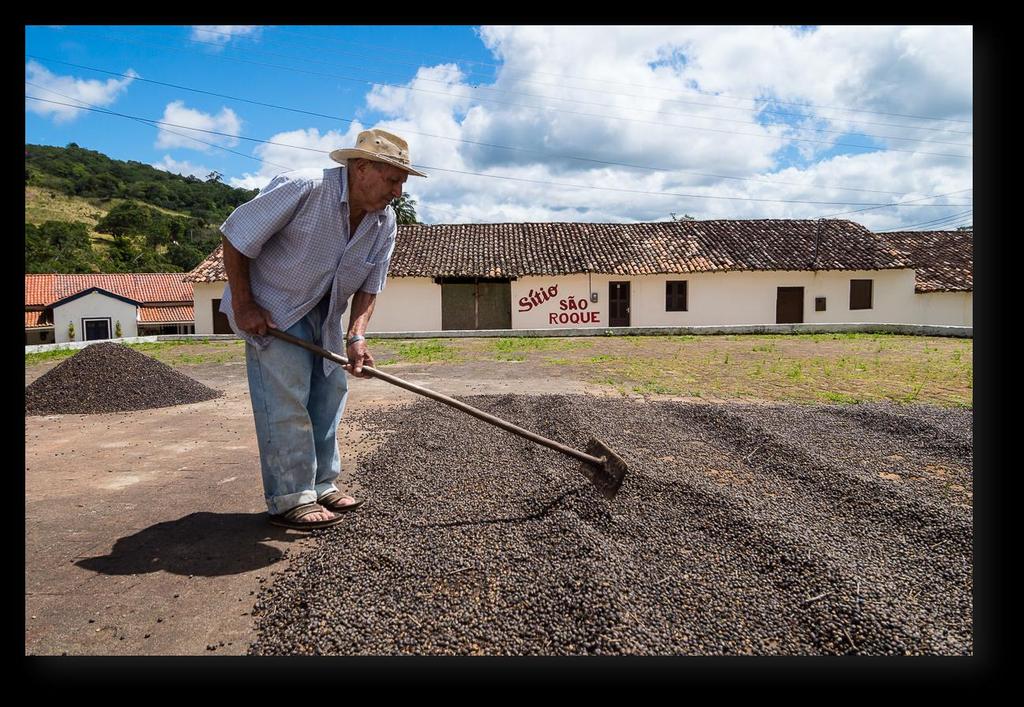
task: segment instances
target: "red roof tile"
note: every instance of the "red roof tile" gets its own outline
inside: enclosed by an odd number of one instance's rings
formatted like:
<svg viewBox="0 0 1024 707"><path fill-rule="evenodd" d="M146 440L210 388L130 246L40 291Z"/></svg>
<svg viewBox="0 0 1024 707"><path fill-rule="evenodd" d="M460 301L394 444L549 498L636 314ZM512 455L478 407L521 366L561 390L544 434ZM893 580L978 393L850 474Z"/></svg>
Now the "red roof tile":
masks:
<svg viewBox="0 0 1024 707"><path fill-rule="evenodd" d="M621 275L757 270L874 270L910 267L901 253L864 226L845 220L721 220L619 224L597 223L528 223L428 225L400 225L389 275L393 277L517 277L531 275L556 275L588 272ZM220 246L185 278L192 282L226 281Z"/></svg>
<svg viewBox="0 0 1024 707"><path fill-rule="evenodd" d="M123 273L119 274L25 274L25 306L45 306L93 287L97 287L122 296L145 303L166 302L189 303L193 302L192 283L183 281L183 273Z"/></svg>
<svg viewBox="0 0 1024 707"><path fill-rule="evenodd" d="M915 269L915 292L973 291L973 230L955 231L923 231L889 232L879 234L911 261Z"/></svg>
<svg viewBox="0 0 1024 707"><path fill-rule="evenodd" d="M192 323L194 320L193 306L146 307L144 306L139 308L138 323Z"/></svg>
<svg viewBox="0 0 1024 707"><path fill-rule="evenodd" d="M185 277L186 282L212 282L227 281L227 277L223 262L223 244L221 244L205 259L189 273Z"/></svg>
<svg viewBox="0 0 1024 707"><path fill-rule="evenodd" d="M30 311L26 310L25 313L25 329L38 328L49 328L53 326L52 322L50 321L46 311L34 310Z"/></svg>

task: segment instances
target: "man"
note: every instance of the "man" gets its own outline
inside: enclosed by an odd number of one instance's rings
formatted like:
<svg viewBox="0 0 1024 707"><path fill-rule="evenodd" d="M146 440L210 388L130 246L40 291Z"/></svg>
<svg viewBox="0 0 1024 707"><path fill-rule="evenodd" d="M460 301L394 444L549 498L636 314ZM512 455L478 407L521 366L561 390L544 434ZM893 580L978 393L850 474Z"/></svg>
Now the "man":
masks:
<svg viewBox="0 0 1024 707"><path fill-rule="evenodd" d="M248 381L256 428L264 490L272 524L302 530L326 527L342 521L341 511L352 510L363 503L341 493L334 484L341 471L335 435L349 390L345 370L359 378L369 377L361 368L375 363L364 342L377 293L383 289L395 242L398 220L389 202L400 196L408 175L427 176L411 167L406 141L378 128L360 133L355 148L334 150L330 157L343 166L323 170L323 178L307 179L279 175L251 201L236 208L221 227L228 283L220 305L233 330L245 339ZM267 335L267 328L277 328L337 352L343 341L341 319L352 298L345 350L350 364L344 368L291 343Z"/></svg>

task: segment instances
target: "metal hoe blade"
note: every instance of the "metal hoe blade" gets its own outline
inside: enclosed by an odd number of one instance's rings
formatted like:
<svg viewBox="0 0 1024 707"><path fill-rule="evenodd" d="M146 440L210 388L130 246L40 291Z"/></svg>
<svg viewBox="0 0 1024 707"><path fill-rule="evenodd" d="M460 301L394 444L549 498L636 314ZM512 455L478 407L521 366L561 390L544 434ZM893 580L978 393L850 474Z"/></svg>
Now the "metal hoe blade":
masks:
<svg viewBox="0 0 1024 707"><path fill-rule="evenodd" d="M614 498L623 482L627 467L624 461L613 450L600 440L592 437L585 448L587 454L600 460L600 465L584 462L582 470L601 494L610 501Z"/></svg>

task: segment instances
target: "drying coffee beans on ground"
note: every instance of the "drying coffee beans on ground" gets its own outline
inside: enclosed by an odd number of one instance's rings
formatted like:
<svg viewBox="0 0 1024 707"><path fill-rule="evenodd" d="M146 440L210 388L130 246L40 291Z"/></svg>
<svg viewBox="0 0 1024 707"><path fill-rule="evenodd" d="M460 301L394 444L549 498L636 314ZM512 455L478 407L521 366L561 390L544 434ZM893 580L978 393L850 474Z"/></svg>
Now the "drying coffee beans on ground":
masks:
<svg viewBox="0 0 1024 707"><path fill-rule="evenodd" d="M972 655L972 410L874 403L845 406L706 404L581 396L476 396L466 402L581 450L591 435L602 438L630 467L618 496L609 503L596 492L569 458L430 401L345 420L375 434L382 445L359 461L356 476L368 502L339 525L315 533L311 546L261 591L256 604L257 632L250 654L577 655L581 654Z"/></svg>
<svg viewBox="0 0 1024 707"><path fill-rule="evenodd" d="M77 353L38 378L25 389L27 415L106 413L148 409L200 402L220 396L221 392L208 387L156 360L124 345L112 342L87 345Z"/></svg>

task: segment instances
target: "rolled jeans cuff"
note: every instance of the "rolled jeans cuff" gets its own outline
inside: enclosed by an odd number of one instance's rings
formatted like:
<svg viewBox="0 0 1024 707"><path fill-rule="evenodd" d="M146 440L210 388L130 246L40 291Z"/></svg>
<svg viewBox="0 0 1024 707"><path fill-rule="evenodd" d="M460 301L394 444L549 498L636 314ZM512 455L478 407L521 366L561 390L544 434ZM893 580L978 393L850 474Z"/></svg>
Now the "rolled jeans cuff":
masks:
<svg viewBox="0 0 1024 707"><path fill-rule="evenodd" d="M326 494L338 490L336 486L333 482L325 482L323 483L319 483L314 486L314 490L316 494L316 498L318 499L322 497Z"/></svg>
<svg viewBox="0 0 1024 707"><path fill-rule="evenodd" d="M318 496L316 491L306 490L300 492L274 497L267 500L268 510L271 515L280 515L298 506L316 501Z"/></svg>

